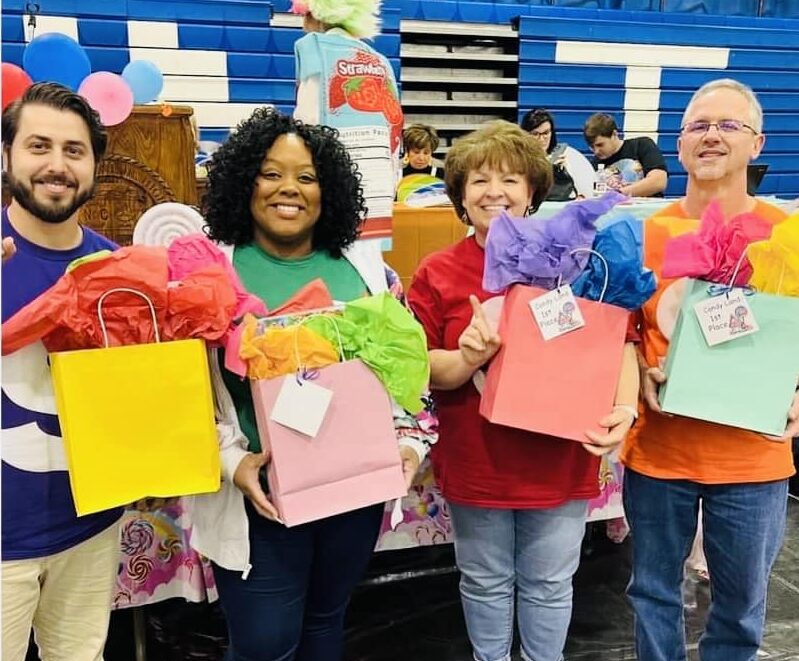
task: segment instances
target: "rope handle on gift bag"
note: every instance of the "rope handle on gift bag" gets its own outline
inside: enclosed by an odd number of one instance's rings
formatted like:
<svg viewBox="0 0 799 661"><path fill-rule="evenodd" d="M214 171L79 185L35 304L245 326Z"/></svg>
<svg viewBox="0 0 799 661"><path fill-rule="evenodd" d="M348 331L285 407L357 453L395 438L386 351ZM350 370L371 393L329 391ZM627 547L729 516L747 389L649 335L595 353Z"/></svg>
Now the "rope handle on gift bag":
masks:
<svg viewBox="0 0 799 661"><path fill-rule="evenodd" d="M729 284L727 287L726 292L728 295L735 287L734 283L742 264L743 260L749 248L752 244L750 242L744 249L737 263ZM786 260L783 258L780 276L776 290L775 295L779 296L780 295L786 269ZM744 285L739 288L743 289L746 295L752 295L756 290L750 285Z"/></svg>
<svg viewBox="0 0 799 661"><path fill-rule="evenodd" d="M103 335L104 344L105 348L109 348L109 343L107 329L103 315L102 307L103 303L107 296L113 293L128 293L136 295L144 299L150 310L154 331L156 344L161 342L154 305L148 296L137 290L121 287L123 288L113 288L108 290L102 294L97 303L97 311L100 324Z"/></svg>
<svg viewBox="0 0 799 661"><path fill-rule="evenodd" d="M747 244L741 254L737 261L728 285L727 288L727 294L732 291L735 287L735 280L739 272L747 253L750 244Z"/></svg>
<svg viewBox="0 0 799 661"><path fill-rule="evenodd" d="M294 344L295 358L297 365L298 374L303 374L305 370L300 361L299 346L299 329L307 322L315 318L319 318L324 319L332 323L336 334L338 345L339 355L339 359L343 362L345 358L342 338L340 332L337 322L330 315L320 314L317 313L306 317L300 320L296 325L294 335Z"/></svg>
<svg viewBox="0 0 799 661"><path fill-rule="evenodd" d="M604 281L600 296L597 302L602 303L607 291L609 283L609 266L603 255L596 251L590 248L578 248L570 251L570 255L587 252L597 256L601 261L604 267ZM562 284L562 273L558 278L558 282L556 288L559 291Z"/></svg>

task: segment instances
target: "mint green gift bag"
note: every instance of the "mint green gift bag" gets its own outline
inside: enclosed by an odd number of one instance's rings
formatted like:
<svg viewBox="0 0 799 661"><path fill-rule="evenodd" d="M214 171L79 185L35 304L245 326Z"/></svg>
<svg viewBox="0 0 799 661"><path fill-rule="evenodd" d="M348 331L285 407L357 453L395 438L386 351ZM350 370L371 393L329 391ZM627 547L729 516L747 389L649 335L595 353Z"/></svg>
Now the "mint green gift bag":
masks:
<svg viewBox="0 0 799 661"><path fill-rule="evenodd" d="M667 380L660 390L659 401L664 412L746 429L769 435L782 436L799 377L799 298L757 293L745 296L760 330L754 333L710 347L706 341L694 308L694 304L711 297L708 281L689 279L665 363Z"/></svg>

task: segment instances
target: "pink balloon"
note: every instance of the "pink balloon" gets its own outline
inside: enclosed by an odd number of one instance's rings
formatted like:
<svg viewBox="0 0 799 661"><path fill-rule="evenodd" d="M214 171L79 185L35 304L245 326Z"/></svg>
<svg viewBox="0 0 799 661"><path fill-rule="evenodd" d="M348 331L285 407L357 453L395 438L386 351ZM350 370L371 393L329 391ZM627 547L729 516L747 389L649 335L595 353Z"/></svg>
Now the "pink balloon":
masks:
<svg viewBox="0 0 799 661"><path fill-rule="evenodd" d="M88 102L92 108L98 112L101 120L105 126L114 126L124 121L131 113L134 102L133 93L131 89L121 76L110 72L103 71L89 74L82 82L78 91Z"/></svg>

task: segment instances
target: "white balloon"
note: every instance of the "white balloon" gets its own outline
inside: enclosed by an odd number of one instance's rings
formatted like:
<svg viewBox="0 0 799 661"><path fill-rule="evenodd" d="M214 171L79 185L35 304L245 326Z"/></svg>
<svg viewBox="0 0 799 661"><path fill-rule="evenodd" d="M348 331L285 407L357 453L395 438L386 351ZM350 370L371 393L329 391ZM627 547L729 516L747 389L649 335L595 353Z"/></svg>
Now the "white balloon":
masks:
<svg viewBox="0 0 799 661"><path fill-rule="evenodd" d="M565 152L566 160L566 168L573 180L578 194L588 198L592 197L593 193L594 184L596 180L596 172L588 159L582 153L568 145Z"/></svg>

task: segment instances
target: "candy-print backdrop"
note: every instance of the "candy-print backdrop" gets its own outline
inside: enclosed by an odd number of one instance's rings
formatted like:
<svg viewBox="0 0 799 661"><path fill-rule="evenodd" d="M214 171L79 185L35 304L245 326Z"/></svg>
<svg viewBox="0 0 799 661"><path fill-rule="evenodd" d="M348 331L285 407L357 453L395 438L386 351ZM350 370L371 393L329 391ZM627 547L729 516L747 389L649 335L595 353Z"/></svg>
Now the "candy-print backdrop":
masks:
<svg viewBox="0 0 799 661"><path fill-rule="evenodd" d="M114 608L124 608L144 605L172 598L181 598L195 602L216 600L217 593L210 564L190 547L190 530L182 500L178 500L160 508L145 512L128 509L122 519L120 561L113 604ZM401 522L391 530L390 517L393 503L388 504L384 515L383 528L377 544L377 551L391 550L429 545L451 543L452 529L447 506L435 485L430 464L425 462L413 488L403 501ZM616 461L603 459L600 471L601 495L589 503L589 521L622 517L621 494L622 466Z"/></svg>

